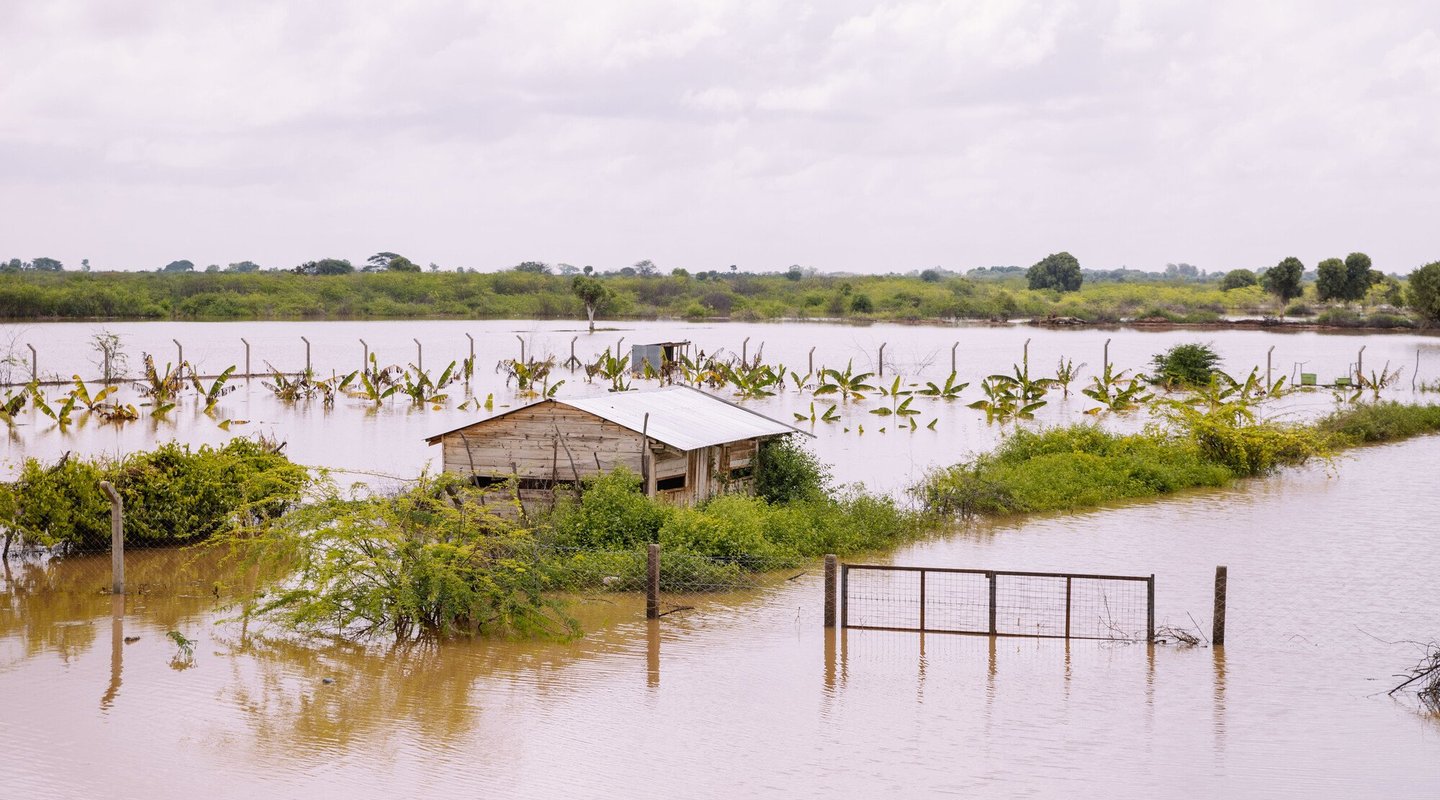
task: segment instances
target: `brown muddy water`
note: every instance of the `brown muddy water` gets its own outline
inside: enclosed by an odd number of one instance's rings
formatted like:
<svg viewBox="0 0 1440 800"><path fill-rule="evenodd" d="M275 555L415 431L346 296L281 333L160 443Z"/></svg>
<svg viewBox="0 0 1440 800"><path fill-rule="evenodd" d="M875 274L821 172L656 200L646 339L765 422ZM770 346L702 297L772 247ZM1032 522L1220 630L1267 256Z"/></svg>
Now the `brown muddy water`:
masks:
<svg viewBox="0 0 1440 800"><path fill-rule="evenodd" d="M1317 468L1163 501L977 527L908 547L889 556L899 564L1156 574L1158 622L1208 628L1214 565L1230 568L1229 640L1221 649L853 631L828 637L820 625L821 585L816 572L759 592L713 597L649 624L635 595L599 595L575 606L590 634L574 642L459 641L438 646L356 648L269 640L222 618L209 591L210 568L171 551L131 554L131 586L150 585L112 607L105 560L10 566L0 587L0 795L9 798L715 797L1061 797L1086 792L1108 797L1440 797L1440 721L1384 694L1419 653L1398 640L1440 638L1440 548L1434 520L1440 497L1440 436L1356 451L1331 471ZM198 640L192 664L177 663L169 629Z"/></svg>
<svg viewBox="0 0 1440 800"><path fill-rule="evenodd" d="M757 592L685 600L695 607L646 624L641 597L607 593L574 605L589 634L575 642L466 641L399 649L295 643L227 622L212 592L214 568L184 552L131 552L127 568L132 594L111 603L107 557L41 563L11 559L0 576L0 798L395 797L1067 796L1089 788L1113 797L1440 797L1440 721L1383 694L1420 654L1399 640L1440 638L1440 549L1433 517L1440 495L1440 437L1355 452L1331 472L1322 467L1165 501L977 527L866 560L955 567L1157 575L1157 621L1209 630L1213 567L1230 566L1229 646L1215 649L854 631L828 638L820 626L821 586L817 571ZM1313 333L1057 330L978 326L624 323L591 336L564 322L361 322L44 324L0 326L0 380L29 378L29 344L37 348L41 377L99 374L86 341L104 327L121 334L135 372L142 351L172 362L178 338L187 358L209 373L243 361L242 336L252 342L252 367L303 368L305 336L320 374L358 368L363 337L382 364L413 362L418 337L429 370L465 355L474 334L480 369L469 392L495 395L496 411L520 401L493 366L518 354L520 336L531 354L590 357L613 344L688 338L707 351L757 351L804 373L813 346L816 365L875 370L883 343L888 374L943 382L955 343L961 379L973 382L961 402L917 401L935 430L902 431L866 412L885 400L842 408L843 423L814 425L816 450L841 480L896 494L931 468L993 446L1002 429L963 404L979 398L978 379L1019 362L1027 338L1033 373L1051 372L1061 355L1089 364L1075 388L1097 371L1106 341L1116 367L1142 370L1152 354L1181 341L1212 341L1233 373L1272 361L1275 376L1310 370L1326 381L1347 372L1364 346L1367 372L1386 363L1406 370L1387 398L1426 402L1440 397L1409 390L1418 353L1420 381L1440 377L1440 340L1415 335L1347 336ZM455 403L438 412L394 402L374 411L343 397L333 409L279 404L257 379L224 398L214 420L188 398L163 421L115 427L84 419L64 430L29 408L0 444L0 471L31 455L124 454L167 440L217 444L235 435L263 433L288 441L292 458L370 482L412 477L434 460L424 436L485 416ZM1330 391L1294 394L1270 406L1272 417L1313 417L1337 406ZM1035 425L1085 420L1086 399L1053 395ZM793 391L746 405L790 422L813 398ZM560 370L562 398L605 391ZM198 641L192 662L177 661L171 629ZM1123 428L1144 424L1138 417L1105 422ZM246 420L223 431L215 419Z"/></svg>

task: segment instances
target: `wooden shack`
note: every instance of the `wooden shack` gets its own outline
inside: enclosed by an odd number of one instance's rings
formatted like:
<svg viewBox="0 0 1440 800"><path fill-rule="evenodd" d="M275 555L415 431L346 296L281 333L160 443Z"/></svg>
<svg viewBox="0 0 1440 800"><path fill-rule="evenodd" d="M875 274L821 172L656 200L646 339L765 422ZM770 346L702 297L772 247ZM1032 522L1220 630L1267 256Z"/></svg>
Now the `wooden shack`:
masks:
<svg viewBox="0 0 1440 800"><path fill-rule="evenodd" d="M646 391L613 393L585 399L547 399L426 438L429 444L442 446L443 470L468 476L483 486L517 478L522 501L548 498L558 485L570 485L623 466L641 477L646 493L689 505L725 492L753 490L752 472L759 445L765 440L794 433L808 433L695 388L679 386Z"/></svg>

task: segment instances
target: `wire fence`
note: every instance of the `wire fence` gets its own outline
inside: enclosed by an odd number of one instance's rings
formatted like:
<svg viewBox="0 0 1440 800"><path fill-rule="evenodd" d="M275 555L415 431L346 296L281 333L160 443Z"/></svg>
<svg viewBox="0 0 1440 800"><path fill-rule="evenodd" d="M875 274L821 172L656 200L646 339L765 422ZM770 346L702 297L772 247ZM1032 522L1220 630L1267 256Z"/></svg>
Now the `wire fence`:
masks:
<svg viewBox="0 0 1440 800"><path fill-rule="evenodd" d="M1148 640L1154 637L1154 576L1095 575L846 564L841 567L841 627L1050 638Z"/></svg>

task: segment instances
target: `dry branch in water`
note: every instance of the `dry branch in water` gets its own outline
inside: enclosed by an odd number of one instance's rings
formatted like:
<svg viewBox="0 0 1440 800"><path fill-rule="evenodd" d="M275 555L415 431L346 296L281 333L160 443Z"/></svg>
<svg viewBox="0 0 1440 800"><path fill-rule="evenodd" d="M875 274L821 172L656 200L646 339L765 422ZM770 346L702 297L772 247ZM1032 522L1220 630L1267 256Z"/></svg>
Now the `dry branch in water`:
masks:
<svg viewBox="0 0 1440 800"><path fill-rule="evenodd" d="M1440 643L1432 642L1425 645L1426 653L1416 666L1399 676L1407 678L1388 692L1392 696L1398 692L1408 689L1418 683L1417 695L1423 706L1433 713L1440 714Z"/></svg>

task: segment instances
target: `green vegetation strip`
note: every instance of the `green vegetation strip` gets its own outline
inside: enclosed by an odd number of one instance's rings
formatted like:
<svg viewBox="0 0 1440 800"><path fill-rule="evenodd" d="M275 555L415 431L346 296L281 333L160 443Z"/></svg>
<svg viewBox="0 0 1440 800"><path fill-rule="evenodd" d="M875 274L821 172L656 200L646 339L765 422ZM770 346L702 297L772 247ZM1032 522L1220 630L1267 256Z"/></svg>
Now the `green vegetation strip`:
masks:
<svg viewBox="0 0 1440 800"><path fill-rule="evenodd" d="M1223 486L1237 478L1264 475L1317 458L1328 459L1342 449L1364 444L1395 441L1440 430L1440 405L1406 405L1383 402L1353 406L1306 425L1249 421L1227 409L1210 412L1189 409L1173 414L1167 426L1155 425L1138 434L1112 434L1095 425L1076 425L1032 431L1016 430L995 451L932 473L913 490L928 511L961 518L1084 509L1115 501L1157 496L1189 488Z"/></svg>

